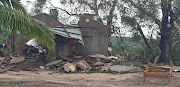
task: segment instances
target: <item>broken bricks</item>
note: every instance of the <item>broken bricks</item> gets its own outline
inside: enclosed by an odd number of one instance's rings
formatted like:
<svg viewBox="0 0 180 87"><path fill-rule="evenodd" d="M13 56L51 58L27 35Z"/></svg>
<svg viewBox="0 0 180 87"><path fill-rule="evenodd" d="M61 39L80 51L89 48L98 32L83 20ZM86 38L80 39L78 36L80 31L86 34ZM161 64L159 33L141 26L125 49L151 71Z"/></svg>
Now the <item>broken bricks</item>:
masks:
<svg viewBox="0 0 180 87"><path fill-rule="evenodd" d="M77 62L77 64L79 67L80 68L85 71L87 71L91 69L91 66L88 64L83 60L84 61L81 61Z"/></svg>
<svg viewBox="0 0 180 87"><path fill-rule="evenodd" d="M63 67L66 72L75 72L76 70L76 66L74 64L67 62Z"/></svg>
<svg viewBox="0 0 180 87"><path fill-rule="evenodd" d="M84 71L89 71L91 68L92 67L88 64L83 60L84 61L79 61L75 63L77 64L73 63L71 63L67 62L67 63L63 65L63 70L64 68L65 72L75 72L76 70L76 64L81 70L82 69Z"/></svg>

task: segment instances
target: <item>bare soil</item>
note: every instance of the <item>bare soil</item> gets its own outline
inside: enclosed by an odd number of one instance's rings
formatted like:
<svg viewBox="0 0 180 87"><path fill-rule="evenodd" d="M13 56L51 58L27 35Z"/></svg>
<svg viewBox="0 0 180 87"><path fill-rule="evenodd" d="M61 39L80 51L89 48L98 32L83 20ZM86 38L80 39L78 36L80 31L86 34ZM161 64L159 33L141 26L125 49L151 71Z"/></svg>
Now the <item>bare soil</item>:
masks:
<svg viewBox="0 0 180 87"><path fill-rule="evenodd" d="M22 71L16 72L12 71L8 71L8 72L1 74L0 75L0 87L180 87L180 74L179 72L173 73L173 75L171 78L171 82L169 83L167 78L147 78L146 82L143 82L143 73L137 73L123 74L119 74L99 73L89 73L91 74L83 73L68 73L70 74L64 73L52 73L52 71L37 71L39 72Z"/></svg>

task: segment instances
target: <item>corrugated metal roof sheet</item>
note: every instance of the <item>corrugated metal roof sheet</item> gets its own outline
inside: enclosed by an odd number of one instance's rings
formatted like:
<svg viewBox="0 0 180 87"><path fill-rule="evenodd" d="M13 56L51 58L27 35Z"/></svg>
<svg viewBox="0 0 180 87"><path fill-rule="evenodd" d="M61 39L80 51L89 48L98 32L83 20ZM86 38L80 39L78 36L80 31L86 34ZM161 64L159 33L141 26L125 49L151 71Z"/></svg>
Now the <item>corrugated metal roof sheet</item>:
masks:
<svg viewBox="0 0 180 87"><path fill-rule="evenodd" d="M55 28L49 30L53 31L55 34L68 38L73 38L79 40L79 42L83 44L84 46L84 43L82 39L82 34L80 28L75 26L74 27L72 26L58 26Z"/></svg>

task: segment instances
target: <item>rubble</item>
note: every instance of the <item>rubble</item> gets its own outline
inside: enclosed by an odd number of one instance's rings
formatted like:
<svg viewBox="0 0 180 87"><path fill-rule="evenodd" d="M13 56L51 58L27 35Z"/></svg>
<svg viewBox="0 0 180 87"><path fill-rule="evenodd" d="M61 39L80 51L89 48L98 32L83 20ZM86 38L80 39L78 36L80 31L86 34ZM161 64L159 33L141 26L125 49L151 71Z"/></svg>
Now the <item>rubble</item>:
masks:
<svg viewBox="0 0 180 87"><path fill-rule="evenodd" d="M84 60L82 61L77 62L77 64L82 70L87 71L91 69L91 67L92 66L88 65Z"/></svg>
<svg viewBox="0 0 180 87"><path fill-rule="evenodd" d="M39 66L41 67L39 68L44 70L45 68L45 66Z"/></svg>
<svg viewBox="0 0 180 87"><path fill-rule="evenodd" d="M4 67L0 69L0 73L3 73L8 71L15 67L16 66L11 66L7 67Z"/></svg>
<svg viewBox="0 0 180 87"><path fill-rule="evenodd" d="M72 59L61 56L60 58L67 61L72 62L73 60Z"/></svg>
<svg viewBox="0 0 180 87"><path fill-rule="evenodd" d="M6 57L0 57L0 66L2 64L5 58Z"/></svg>
<svg viewBox="0 0 180 87"><path fill-rule="evenodd" d="M71 63L67 62L63 67L66 72L75 72L76 70L76 65Z"/></svg>
<svg viewBox="0 0 180 87"><path fill-rule="evenodd" d="M97 67L98 66L104 66L104 63L100 62L96 62L92 65Z"/></svg>
<svg viewBox="0 0 180 87"><path fill-rule="evenodd" d="M57 60L55 61L50 62L44 66L47 66L45 67L55 65L61 62L63 60Z"/></svg>
<svg viewBox="0 0 180 87"><path fill-rule="evenodd" d="M96 55L89 55L90 58L97 58L108 61L112 61L113 60L103 55L99 54L94 54Z"/></svg>
<svg viewBox="0 0 180 87"><path fill-rule="evenodd" d="M127 73L131 73L142 72L143 70L138 67L125 66L115 65L113 66L103 66L101 70L103 72L116 73L121 73L119 74Z"/></svg>
<svg viewBox="0 0 180 87"><path fill-rule="evenodd" d="M10 60L10 64L14 64L23 62L25 59L25 57L24 56L21 56L17 57L10 57L13 59Z"/></svg>
<svg viewBox="0 0 180 87"><path fill-rule="evenodd" d="M118 60L118 57L114 56L108 56L108 58Z"/></svg>
<svg viewBox="0 0 180 87"><path fill-rule="evenodd" d="M60 56L58 59L60 60L56 60L48 63L45 62L43 57L41 58L28 58L18 57L14 57L10 59L6 59L5 57L0 57L0 63L2 62L0 70L1 73L11 70L17 71L22 70L36 72L39 70L52 70L53 72L66 73L76 73L81 72L94 73L92 72L101 73L127 73L138 72L142 70L138 67L142 64L138 63L135 63L126 61L122 61L115 58L110 57L110 58L103 55L97 54L93 55L88 55L90 56L86 58L81 56L74 56L66 57ZM9 64L8 62L5 63L1 61L6 61L9 60L10 60ZM10 67L12 68L9 68Z"/></svg>

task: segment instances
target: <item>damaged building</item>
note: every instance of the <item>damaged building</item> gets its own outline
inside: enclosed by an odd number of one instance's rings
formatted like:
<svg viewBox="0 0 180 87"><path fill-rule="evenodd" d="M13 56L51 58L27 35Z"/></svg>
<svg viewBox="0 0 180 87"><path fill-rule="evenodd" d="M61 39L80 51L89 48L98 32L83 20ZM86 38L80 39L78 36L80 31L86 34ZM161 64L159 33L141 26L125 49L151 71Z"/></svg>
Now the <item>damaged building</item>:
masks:
<svg viewBox="0 0 180 87"><path fill-rule="evenodd" d="M49 15L44 13L39 14L31 17L44 23L48 26L52 27L52 29L51 29L55 34L55 44L56 42L55 52L49 52L48 57L49 57L48 59L56 58L56 60L59 56L63 56L66 57L74 54L86 57L89 55L93 54L97 54L108 55L108 45L109 41L108 36L108 27L106 26L102 23L96 20L94 20L93 16L85 14L80 15L79 17L79 21L77 25L64 25Z"/></svg>

